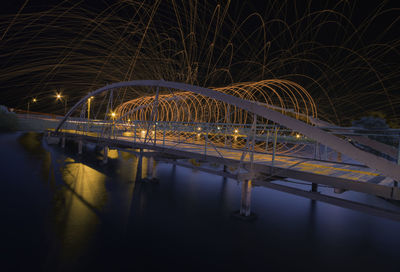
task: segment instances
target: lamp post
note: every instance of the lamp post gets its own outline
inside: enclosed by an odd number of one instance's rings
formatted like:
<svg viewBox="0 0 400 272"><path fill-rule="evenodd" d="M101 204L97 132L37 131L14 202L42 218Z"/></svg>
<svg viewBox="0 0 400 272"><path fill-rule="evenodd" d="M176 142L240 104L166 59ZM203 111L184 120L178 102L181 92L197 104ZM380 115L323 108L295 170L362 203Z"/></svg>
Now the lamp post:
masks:
<svg viewBox="0 0 400 272"><path fill-rule="evenodd" d="M92 97L88 98L88 122L90 119L90 114L91 100L95 97L91 96Z"/></svg>
<svg viewBox="0 0 400 272"><path fill-rule="evenodd" d="M112 120L112 127L111 136L114 136L115 138L114 132L115 134L115 128L114 130L115 123L115 119L117 115L115 115L117 114L113 111L112 110L110 115Z"/></svg>
<svg viewBox="0 0 400 272"><path fill-rule="evenodd" d="M63 97L64 99L64 116L66 113L67 102L67 98L66 96L62 96L61 93L56 93L56 101L60 100L62 103Z"/></svg>
<svg viewBox="0 0 400 272"><path fill-rule="evenodd" d="M30 103L30 102L35 103L38 101L36 100L38 99L34 98L33 99L28 101L27 108L27 117L29 117Z"/></svg>

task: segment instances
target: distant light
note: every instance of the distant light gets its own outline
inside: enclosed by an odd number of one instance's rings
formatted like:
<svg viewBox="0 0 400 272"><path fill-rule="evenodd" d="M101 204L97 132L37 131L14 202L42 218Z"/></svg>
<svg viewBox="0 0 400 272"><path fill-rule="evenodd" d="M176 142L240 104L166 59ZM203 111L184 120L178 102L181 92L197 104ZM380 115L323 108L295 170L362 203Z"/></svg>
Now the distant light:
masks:
<svg viewBox="0 0 400 272"><path fill-rule="evenodd" d="M117 115L116 114L115 112L112 112L111 115L113 118Z"/></svg>
<svg viewBox="0 0 400 272"><path fill-rule="evenodd" d="M147 132L144 130L141 131L142 135L143 134Z"/></svg>
<svg viewBox="0 0 400 272"><path fill-rule="evenodd" d="M239 132L238 129L235 129L234 132L237 133Z"/></svg>
<svg viewBox="0 0 400 272"><path fill-rule="evenodd" d="M128 118L128 122L131 122L130 118L129 120Z"/></svg>
<svg viewBox="0 0 400 272"><path fill-rule="evenodd" d="M217 129L220 130L221 129L218 125Z"/></svg>
<svg viewBox="0 0 400 272"><path fill-rule="evenodd" d="M302 136L300 134L296 134L296 138L300 138Z"/></svg>
<svg viewBox="0 0 400 272"><path fill-rule="evenodd" d="M197 130L200 131L201 129L201 127L198 127Z"/></svg>
<svg viewBox="0 0 400 272"><path fill-rule="evenodd" d="M62 95L59 93L56 94L56 99L58 100L62 98Z"/></svg>
<svg viewBox="0 0 400 272"><path fill-rule="evenodd" d="M32 102L36 103L37 101L37 99L35 98L33 98Z"/></svg>

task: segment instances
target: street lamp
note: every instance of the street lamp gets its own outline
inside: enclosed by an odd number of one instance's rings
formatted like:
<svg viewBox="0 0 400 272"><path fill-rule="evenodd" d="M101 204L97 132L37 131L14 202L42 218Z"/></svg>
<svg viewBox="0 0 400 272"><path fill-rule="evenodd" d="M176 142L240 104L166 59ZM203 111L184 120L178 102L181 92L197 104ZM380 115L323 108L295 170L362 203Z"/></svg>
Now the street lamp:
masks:
<svg viewBox="0 0 400 272"><path fill-rule="evenodd" d="M66 114L67 100L66 96L62 96L61 93L56 93L56 101L60 100L61 101L62 101L64 97L64 115Z"/></svg>
<svg viewBox="0 0 400 272"><path fill-rule="evenodd" d="M34 97L33 99L28 101L27 108L27 117L29 117L30 103L33 102L31 103L36 103L37 101L36 97L35 99Z"/></svg>
<svg viewBox="0 0 400 272"><path fill-rule="evenodd" d="M90 112L91 100L95 97L91 96L92 97L88 98L88 122L90 119Z"/></svg>

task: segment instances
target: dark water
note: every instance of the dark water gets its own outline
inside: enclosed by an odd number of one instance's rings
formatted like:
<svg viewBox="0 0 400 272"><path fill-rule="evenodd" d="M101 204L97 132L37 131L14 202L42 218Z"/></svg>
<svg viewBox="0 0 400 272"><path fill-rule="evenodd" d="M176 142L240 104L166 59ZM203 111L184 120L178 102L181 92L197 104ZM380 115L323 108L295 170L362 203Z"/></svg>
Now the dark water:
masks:
<svg viewBox="0 0 400 272"><path fill-rule="evenodd" d="M158 183L136 181L137 158L130 153L110 151L110 163L101 166L101 156L88 149L81 158L74 155L77 147L69 145L66 151L42 143L40 135L32 133L0 134L1 200L1 256L0 271L201 271L251 271L400 271L400 223L372 216L260 187L253 188L252 209L259 216L255 222L242 222L231 218L230 214L240 206L240 185L235 181L161 162L156 165Z"/></svg>

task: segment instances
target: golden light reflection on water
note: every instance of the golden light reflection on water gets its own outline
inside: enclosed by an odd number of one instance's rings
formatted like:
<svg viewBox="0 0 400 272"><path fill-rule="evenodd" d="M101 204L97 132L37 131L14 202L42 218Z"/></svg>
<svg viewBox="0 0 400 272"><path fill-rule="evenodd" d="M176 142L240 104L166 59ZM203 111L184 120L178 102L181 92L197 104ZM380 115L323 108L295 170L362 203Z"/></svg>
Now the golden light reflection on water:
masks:
<svg viewBox="0 0 400 272"><path fill-rule="evenodd" d="M115 159L119 158L118 157L118 150L116 149L109 149L108 154L108 158Z"/></svg>
<svg viewBox="0 0 400 272"><path fill-rule="evenodd" d="M119 151L115 149L110 149L108 155L110 159L117 160L110 167L91 162L80 161L52 152L42 145L42 135L37 133L25 133L18 139L21 145L41 166L41 175L53 194L51 221L56 235L62 244L59 258L60 262L66 265L75 262L92 243L91 239L95 234L106 208L112 213L118 214L112 220L119 233L124 233L128 224L133 194L138 171L138 156L130 152ZM144 178L147 172L147 158L143 157L141 173ZM107 191L106 182L111 182L114 189ZM104 168L108 168L109 177L102 173Z"/></svg>
<svg viewBox="0 0 400 272"><path fill-rule="evenodd" d="M88 242L90 237L94 232L99 221L98 215L95 213L102 209L106 203L107 199L107 192L105 186L106 176L98 171L82 163L76 162L69 157L62 172L62 177L67 187L63 187L59 192L59 198L63 205L55 205L59 226L61 226L61 234L65 256L67 257L77 251L81 251L85 247Z"/></svg>

